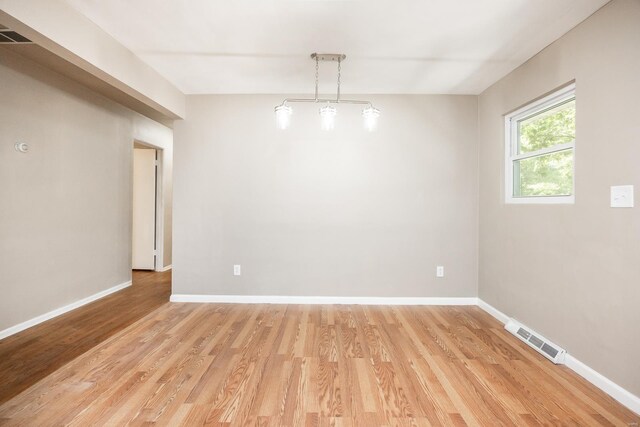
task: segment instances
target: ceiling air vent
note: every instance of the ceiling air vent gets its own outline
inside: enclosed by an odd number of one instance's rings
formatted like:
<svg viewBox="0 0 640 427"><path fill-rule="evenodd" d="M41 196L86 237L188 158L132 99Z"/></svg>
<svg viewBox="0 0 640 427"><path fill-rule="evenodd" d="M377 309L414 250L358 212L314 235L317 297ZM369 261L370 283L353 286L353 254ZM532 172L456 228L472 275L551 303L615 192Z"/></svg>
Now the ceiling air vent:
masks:
<svg viewBox="0 0 640 427"><path fill-rule="evenodd" d="M515 319L510 319L505 326L506 331L507 330L521 340L555 364L564 364L564 362L566 351L535 332L527 327L519 323Z"/></svg>
<svg viewBox="0 0 640 427"><path fill-rule="evenodd" d="M16 32L5 28L0 28L0 44L17 43L32 43L30 40Z"/></svg>

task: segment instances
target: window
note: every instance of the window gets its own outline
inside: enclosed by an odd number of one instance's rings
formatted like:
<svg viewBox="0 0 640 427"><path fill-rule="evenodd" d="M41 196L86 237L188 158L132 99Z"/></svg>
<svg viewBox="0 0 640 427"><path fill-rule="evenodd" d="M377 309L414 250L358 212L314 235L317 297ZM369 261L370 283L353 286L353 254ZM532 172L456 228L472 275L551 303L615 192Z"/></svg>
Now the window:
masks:
<svg viewBox="0 0 640 427"><path fill-rule="evenodd" d="M572 84L544 98L534 102L510 114L505 117L506 165L506 203L574 203L575 105L575 85Z"/></svg>

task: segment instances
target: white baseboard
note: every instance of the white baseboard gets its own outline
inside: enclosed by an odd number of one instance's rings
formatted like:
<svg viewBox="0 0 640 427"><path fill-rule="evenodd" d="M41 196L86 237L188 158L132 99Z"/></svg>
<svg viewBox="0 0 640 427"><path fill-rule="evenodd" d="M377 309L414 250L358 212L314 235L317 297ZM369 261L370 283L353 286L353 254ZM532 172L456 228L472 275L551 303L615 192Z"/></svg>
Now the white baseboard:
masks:
<svg viewBox="0 0 640 427"><path fill-rule="evenodd" d="M13 335L26 329L68 312L111 294L132 285L132 281L128 281L74 302L70 304L51 311L31 319L8 328L4 330L0 331L0 339Z"/></svg>
<svg viewBox="0 0 640 427"><path fill-rule="evenodd" d="M565 365L594 385L608 394L616 400L637 414L640 414L640 397L633 394L591 368L568 353L565 357Z"/></svg>
<svg viewBox="0 0 640 427"><path fill-rule="evenodd" d="M507 325L506 324L510 318L506 315L495 308L484 301L478 297L478 306L483 310L495 318L503 324Z"/></svg>
<svg viewBox="0 0 640 427"><path fill-rule="evenodd" d="M260 295L256 296L238 295L202 295L172 294L170 300L172 302L213 303L267 304L339 304L362 305L477 305L477 298L473 297L355 297L317 296L268 296Z"/></svg>
<svg viewBox="0 0 640 427"><path fill-rule="evenodd" d="M165 266L161 269L160 268L160 272L165 272L172 269L172 264Z"/></svg>
<svg viewBox="0 0 640 427"><path fill-rule="evenodd" d="M640 398L591 368L568 353L565 356L565 366L566 366L606 393L626 407L640 415ZM478 306L504 324L511 318L478 297Z"/></svg>

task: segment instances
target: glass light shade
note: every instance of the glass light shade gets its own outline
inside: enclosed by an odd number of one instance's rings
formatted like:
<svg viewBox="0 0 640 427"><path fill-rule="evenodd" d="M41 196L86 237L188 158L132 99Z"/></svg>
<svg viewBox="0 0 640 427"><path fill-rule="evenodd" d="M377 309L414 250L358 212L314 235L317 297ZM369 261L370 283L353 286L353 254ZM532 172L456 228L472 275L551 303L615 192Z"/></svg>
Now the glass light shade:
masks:
<svg viewBox="0 0 640 427"><path fill-rule="evenodd" d="M364 126L366 130L370 131L374 131L377 127L378 118L380 115L380 111L372 106L368 106L363 110L362 114L364 121Z"/></svg>
<svg viewBox="0 0 640 427"><path fill-rule="evenodd" d="M284 130L288 128L290 124L290 120L292 113L292 108L288 106L283 104L276 107L275 108L276 119L277 125L279 129Z"/></svg>
<svg viewBox="0 0 640 427"><path fill-rule="evenodd" d="M321 126L322 130L333 130L335 125L335 117L337 113L336 108L330 105L327 105L320 108L319 112L321 117Z"/></svg>

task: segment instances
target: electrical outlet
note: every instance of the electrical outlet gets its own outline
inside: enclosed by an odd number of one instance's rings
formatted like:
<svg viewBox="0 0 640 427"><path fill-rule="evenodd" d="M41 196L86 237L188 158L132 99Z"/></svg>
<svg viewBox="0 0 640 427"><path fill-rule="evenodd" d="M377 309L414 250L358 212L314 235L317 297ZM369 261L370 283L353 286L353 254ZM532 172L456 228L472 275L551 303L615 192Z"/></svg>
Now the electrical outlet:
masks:
<svg viewBox="0 0 640 427"><path fill-rule="evenodd" d="M234 276L240 276L241 274L241 265L234 265L233 268L233 272Z"/></svg>
<svg viewBox="0 0 640 427"><path fill-rule="evenodd" d="M436 271L436 277L440 278L444 277L444 266L437 266Z"/></svg>

